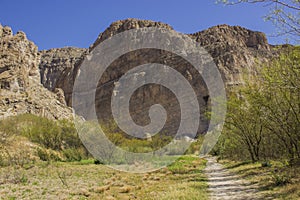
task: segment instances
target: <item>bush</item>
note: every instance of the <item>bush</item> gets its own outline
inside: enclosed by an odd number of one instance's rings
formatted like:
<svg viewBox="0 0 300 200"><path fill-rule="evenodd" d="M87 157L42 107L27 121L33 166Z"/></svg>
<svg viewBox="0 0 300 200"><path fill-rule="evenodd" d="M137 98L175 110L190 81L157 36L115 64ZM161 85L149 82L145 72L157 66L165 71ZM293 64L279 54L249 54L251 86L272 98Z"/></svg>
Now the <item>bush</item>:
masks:
<svg viewBox="0 0 300 200"><path fill-rule="evenodd" d="M261 163L261 166L264 167L271 167L273 165L269 162L271 161L265 161Z"/></svg>
<svg viewBox="0 0 300 200"><path fill-rule="evenodd" d="M121 148L127 151L133 152L136 153L146 153L155 151L165 146L171 142L173 138L172 136L167 136L166 134L162 133L158 133L153 136L150 138L144 139L140 139L133 137L130 136L120 131L117 127L116 123L114 122L109 122L105 124L101 124L102 129L103 129L106 136L112 143Z"/></svg>
<svg viewBox="0 0 300 200"><path fill-rule="evenodd" d="M54 121L46 118L37 116L30 114L23 114L16 116L7 118L7 119L0 121L0 129L1 143L5 142L8 137L14 135L21 135L27 137L31 141L43 145L46 149L60 150L68 148L77 148L83 146L77 134L77 132L73 123L69 121L65 120Z"/></svg>
<svg viewBox="0 0 300 200"><path fill-rule="evenodd" d="M187 150L185 154L192 154L199 155L202 144L203 144L204 136L200 135L196 140L197 141L192 142L188 149Z"/></svg>
<svg viewBox="0 0 300 200"><path fill-rule="evenodd" d="M80 161L85 157L84 152L80 149L74 148L71 148L63 150L63 154L66 160L66 161L71 162L76 161Z"/></svg>
<svg viewBox="0 0 300 200"><path fill-rule="evenodd" d="M48 153L45 149L39 148L37 148L37 154L40 159L40 160L45 161L50 161L50 157Z"/></svg>
<svg viewBox="0 0 300 200"><path fill-rule="evenodd" d="M41 159L39 160L46 161L62 161L61 157L60 157L59 153L55 152L51 150L41 148L37 148L37 156Z"/></svg>
<svg viewBox="0 0 300 200"><path fill-rule="evenodd" d="M291 183L291 176L286 173L282 173L274 172L272 174L272 179L275 186L280 186L287 185L285 184Z"/></svg>
<svg viewBox="0 0 300 200"><path fill-rule="evenodd" d="M87 157L87 152L81 142L74 125L72 122L65 120L54 121L46 118L37 116L30 114L24 114L22 115L14 116L0 121L0 165L13 164L15 162L19 162L17 164L23 165L26 164L28 159L22 159L29 157L26 155L21 158L21 157L9 159L13 161L7 161L6 157L12 158L11 154L6 156L5 146L6 148L10 143L12 136L20 136L28 138L32 142L36 143L40 145L36 150L36 155L43 161L60 161L64 160L71 161L78 161L83 158ZM22 150L20 156L24 154Z"/></svg>
<svg viewBox="0 0 300 200"><path fill-rule="evenodd" d="M23 127L22 135L28 137L31 141L42 145L46 148L57 150L61 150L64 148L70 148L68 147L74 148L79 147L81 144L79 137L77 135L75 127L72 123L65 120L61 121L53 121L46 118L36 117L31 117L27 120L27 123Z"/></svg>

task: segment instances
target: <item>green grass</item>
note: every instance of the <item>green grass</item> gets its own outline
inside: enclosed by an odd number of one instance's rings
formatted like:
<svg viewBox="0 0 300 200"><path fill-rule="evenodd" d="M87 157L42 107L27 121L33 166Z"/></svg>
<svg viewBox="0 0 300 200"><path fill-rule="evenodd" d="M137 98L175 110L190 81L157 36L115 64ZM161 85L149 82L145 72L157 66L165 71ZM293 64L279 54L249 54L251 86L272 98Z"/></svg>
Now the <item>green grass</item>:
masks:
<svg viewBox="0 0 300 200"><path fill-rule="evenodd" d="M0 152L9 152L2 165L0 159L0 199L98 199L142 199L149 200L166 199L164 200L181 199L208 199L207 187L207 181L205 176L202 171L206 164L206 161L195 156L186 155L181 157L174 155L162 157L158 156L152 156L153 164L159 167L164 166L177 159L173 164L151 173L137 174L121 172L109 168L101 164L96 165L94 159L90 159L80 144L72 126L66 122L54 122L31 115L20 115L0 122L0 132L10 133L7 142L2 144L4 148ZM144 147L145 141L139 141L136 146L138 151L142 151ZM133 141L125 140L124 144L132 144ZM13 160L19 162L10 162ZM63 148L60 144L64 144Z"/></svg>
<svg viewBox="0 0 300 200"><path fill-rule="evenodd" d="M208 199L207 186L206 178L201 170L205 167L206 161L197 157L189 156L183 156L177 160L174 164L151 173L135 174L117 171L109 168L104 165L95 165L93 159L70 162L36 162L33 168L26 169L9 166L0 168L0 179L2 183L0 186L1 199L9 199L14 196L17 199L107 199L136 199L155 200L159 199L166 200L171 200ZM175 166L180 171L172 170ZM24 185L23 176L27 178Z"/></svg>
<svg viewBox="0 0 300 200"><path fill-rule="evenodd" d="M198 157L194 156L183 156L179 158L175 162L168 166L168 168L171 172L180 174L189 173L201 173L201 170L205 167L206 163L206 161L204 160L200 160Z"/></svg>
<svg viewBox="0 0 300 200"><path fill-rule="evenodd" d="M82 165L94 164L95 160L93 159L85 159L87 160L82 160L78 162L74 162L79 164Z"/></svg>

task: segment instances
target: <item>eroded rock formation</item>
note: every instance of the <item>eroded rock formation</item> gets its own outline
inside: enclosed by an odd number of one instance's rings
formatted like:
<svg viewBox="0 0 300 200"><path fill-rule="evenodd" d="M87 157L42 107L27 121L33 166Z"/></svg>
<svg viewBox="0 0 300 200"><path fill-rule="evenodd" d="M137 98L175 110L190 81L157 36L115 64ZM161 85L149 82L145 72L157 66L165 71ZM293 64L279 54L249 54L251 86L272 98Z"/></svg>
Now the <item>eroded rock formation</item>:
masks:
<svg viewBox="0 0 300 200"><path fill-rule="evenodd" d="M51 91L53 91L57 88L61 88L63 90L66 101L69 106L71 105L72 92L73 88L74 80L76 76L78 67L82 61L87 50L82 48L66 47L67 48L62 48L40 51L41 57L41 61L39 65L40 66L41 82L43 85Z"/></svg>
<svg viewBox="0 0 300 200"><path fill-rule="evenodd" d="M237 26L220 25L192 34L187 34L189 37L198 42L210 53L221 73L227 89L243 83L243 73L255 73L256 69L261 63L266 62L272 57L275 51L268 43L264 33L253 31ZM146 20L128 19L118 21L113 23L102 33L98 37L88 50L84 49L70 48L55 49L41 52L42 58L40 65L41 78L43 85L51 90L58 88L63 89L68 105L72 105L71 98L74 80L77 74L85 55L106 39L127 30L148 27L155 27L173 30L171 26L163 23ZM200 92L197 94L201 111L202 120L199 128L199 132L203 132L207 127L207 120L203 118L206 107L209 103L209 94L202 81L195 71L189 69L188 65L177 59L165 52L149 50L133 52L121 57L111 64L99 82L97 91L96 102L97 114L100 119L111 118L110 102L113 88L118 79L132 67L146 63L155 62L164 64L182 66L176 69L188 79L191 79L190 83ZM177 129L176 124L178 125L179 111L175 109L178 105L174 96L168 89L155 85L142 87L136 91L133 96L131 111L132 117L137 124L144 125L149 123L148 111L150 106L156 103L160 103L168 110L172 111L173 115L168 117L167 124L165 128L165 132L171 132Z"/></svg>
<svg viewBox="0 0 300 200"><path fill-rule="evenodd" d="M51 92L44 87L40 82L40 76L39 69L40 57L37 46L33 42L29 41L24 32L17 32L14 36L11 29L11 28L7 26L3 27L0 24L0 95L0 118L1 118L24 113L30 113L43 116L54 119L71 118L71 109L66 106L64 97L61 97L61 89L57 88L54 93Z"/></svg>
<svg viewBox="0 0 300 200"><path fill-rule="evenodd" d="M74 81L85 56L106 39L127 30L148 27L155 27L173 30L171 26L163 23L146 20L128 19L112 23L96 40L88 49L69 47L46 50L38 52L37 47L27 39L22 31L14 35L9 27L0 27L0 83L1 87L0 116L4 117L21 113L32 113L46 116L52 118L65 118L70 116L71 110L65 104L72 107L72 94ZM210 53L221 73L227 89L243 83L243 72L255 73L255 69L262 63L268 61L276 52L272 46L268 44L266 37L263 33L249 30L238 26L219 25L187 36L198 42ZM118 80L129 68L154 61L159 63L178 66L177 70L190 81L191 85L199 90L198 99L203 114L209 102L209 94L203 82L197 73L181 60L163 51L155 51L150 49L138 52L132 52L119 58L113 62L99 82L97 91L96 106L99 111L97 116L104 118L111 116L109 104L113 87ZM134 93L132 102L135 106L131 108L132 117L136 123L141 125L149 123L148 110L152 104L159 103L163 105L174 113L178 113L176 99L167 89L156 85L142 87ZM201 118L202 122L198 132L204 132L206 120ZM172 125L179 123L171 122L165 131L178 128ZM168 120L179 118L177 114L169 116ZM157 57L153 61L153 55ZM147 105L143 104L147 99Z"/></svg>
<svg viewBox="0 0 300 200"><path fill-rule="evenodd" d="M191 34L189 36L194 39L202 45L210 54L213 57L216 64L222 74L224 81L228 87L236 85L243 83L243 74L248 73L254 73L256 68L260 66L264 62L268 62L275 52L272 48L268 43L266 37L264 33L250 30L237 26L222 25L218 25L210 28L206 30Z"/></svg>

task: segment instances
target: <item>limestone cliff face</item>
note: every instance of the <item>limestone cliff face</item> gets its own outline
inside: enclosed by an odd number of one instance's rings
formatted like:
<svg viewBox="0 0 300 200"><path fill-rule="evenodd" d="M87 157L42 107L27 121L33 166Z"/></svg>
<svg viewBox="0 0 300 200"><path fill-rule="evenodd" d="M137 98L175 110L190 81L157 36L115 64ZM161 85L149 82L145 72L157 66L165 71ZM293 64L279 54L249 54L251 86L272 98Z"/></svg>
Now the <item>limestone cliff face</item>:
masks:
<svg viewBox="0 0 300 200"><path fill-rule="evenodd" d="M24 32L17 32L14 36L11 29L9 26L2 27L0 24L0 95L0 118L1 118L24 113L31 113L55 119L66 118L71 117L71 109L66 106L64 96L61 96L62 91L57 88L54 93L49 91L40 84L40 75L38 67L40 62L40 57L37 46L33 42L29 41Z"/></svg>
<svg viewBox="0 0 300 200"><path fill-rule="evenodd" d="M38 52L36 45L27 39L25 33L19 32L14 35L10 27L0 27L0 117L4 117L24 113L32 113L56 119L70 117L72 111L66 105L71 106L73 85L81 64L87 54L106 39L126 30L148 27L157 27L172 30L171 26L163 23L146 20L127 19L114 22L104 31L88 49L69 47L48 50ZM192 34L186 34L191 38L198 42L211 54L221 73L227 88L243 83L243 72L254 73L257 66L264 62L268 62L276 52L268 43L264 33L253 31L237 26L220 25ZM97 109L104 111L98 113L98 117L106 118L111 116L109 98L103 98L111 95L113 84L129 69L124 64L129 62L131 67L154 61L152 56L155 55L158 63L178 66L177 70L199 91L198 95L199 103L203 111L209 102L209 95L201 78L187 63L166 52L150 50L145 50L138 52L133 52L119 58L110 66L98 85L96 101ZM139 124L147 124L149 120L147 111L152 104L157 103L163 104L166 108L176 112L176 98L166 88L153 85L138 89L134 94L132 102L136 105L131 111L133 119ZM205 130L206 121L202 119L202 127L199 131ZM169 119L178 118L176 114ZM169 126L168 130L178 128ZM149 105L144 105L146 98ZM148 101L151 97L156 98Z"/></svg>
<svg viewBox="0 0 300 200"><path fill-rule="evenodd" d="M139 28L150 27L157 27L164 28L170 30L174 28L164 23L147 20L128 19L126 20L120 20L113 23L102 33L100 33L95 42L91 45L89 49L70 47L64 48L52 49L45 51L40 51L41 57L41 61L39 65L40 72L41 76L41 81L43 85L47 88L52 91L56 88L61 88L64 92L67 104L72 107L72 92L73 88L74 80L78 72L80 65L84 58L93 48L106 39L116 34L127 30Z"/></svg>
<svg viewBox="0 0 300 200"><path fill-rule="evenodd" d="M11 29L11 28L7 26L3 27L0 24L0 73L0 80L1 88L10 91L24 91L29 84L29 78L34 78L39 79L39 73L38 68L39 58L37 48L33 43L27 40L25 33L21 32L17 32L14 36Z"/></svg>
<svg viewBox="0 0 300 200"><path fill-rule="evenodd" d="M260 32L248 30L239 26L219 25L209 29L188 35L193 39L200 43L211 55L220 71L227 87L241 84L243 81L242 74L245 72L255 72L255 68L262 63L267 62L276 53L268 43L265 34ZM41 52L42 58L39 66L41 75L42 84L48 89L53 90L56 88L62 88L65 94L68 105L71 106L71 100L72 86L79 67L85 55L104 40L114 35L127 30L148 27L158 27L173 30L171 26L160 22L156 22L148 20L128 19L114 22L102 33L100 33L95 42L91 45L89 49L68 48L54 49Z"/></svg>
<svg viewBox="0 0 300 200"><path fill-rule="evenodd" d="M220 25L192 34L186 34L191 38L198 42L210 53L221 73L227 89L243 83L243 72L255 73L256 69L261 63L266 62L272 57L275 52L268 43L264 33L253 31L237 26ZM106 39L114 35L127 30L148 27L158 27L172 30L172 27L164 23L145 20L127 19L118 21L113 23L102 33L98 37L88 50L84 49L70 48L55 49L41 52L42 58L39 66L41 74L41 79L44 86L51 90L58 88L63 89L68 105L72 105L71 98L74 79L78 73L78 69L86 54L94 49L95 47ZM174 66L190 83L198 91L197 96L203 117L206 108L210 101L209 94L203 81L199 75L186 63L175 56L163 51L144 50L137 52L132 52L121 57L112 63L99 82L96 95L96 106L97 114L100 119L108 119L112 117L110 107L110 101L115 82L132 67L147 63L155 62ZM130 110L133 119L137 124L144 125L149 123L148 111L150 106L157 103L162 104L167 111L171 111L174 115L168 117L164 130L172 135L172 131L177 129L179 124L180 112L178 103L175 96L167 89L156 85L142 87L133 94L131 103L135 105ZM199 133L205 131L207 127L207 119L201 118Z"/></svg>
<svg viewBox="0 0 300 200"><path fill-rule="evenodd" d="M41 56L41 61L39 65L41 77L41 83L47 88L51 91L53 91L57 88L61 88L63 90L66 101L68 105L71 105L72 91L73 89L74 79L77 73L77 70L87 50L82 48L67 47L65 48L52 49L40 52Z"/></svg>
<svg viewBox="0 0 300 200"><path fill-rule="evenodd" d="M265 34L261 32L253 31L238 26L218 25L219 26L212 27L206 30L192 34L189 34L190 37L194 39L202 45L210 54L213 57L216 64L222 74L224 81L228 87L241 84L243 81L242 73L255 73L255 69L261 65L261 64L270 60L275 52L272 48L268 43Z"/></svg>
<svg viewBox="0 0 300 200"><path fill-rule="evenodd" d="M150 27L154 27L161 28L169 30L173 30L173 28L169 25L161 22L157 22L149 20L140 20L132 18L131 18L124 20L120 20L112 23L103 33L100 33L95 42L90 46L90 50L91 50L96 46L106 39L124 31L134 29Z"/></svg>

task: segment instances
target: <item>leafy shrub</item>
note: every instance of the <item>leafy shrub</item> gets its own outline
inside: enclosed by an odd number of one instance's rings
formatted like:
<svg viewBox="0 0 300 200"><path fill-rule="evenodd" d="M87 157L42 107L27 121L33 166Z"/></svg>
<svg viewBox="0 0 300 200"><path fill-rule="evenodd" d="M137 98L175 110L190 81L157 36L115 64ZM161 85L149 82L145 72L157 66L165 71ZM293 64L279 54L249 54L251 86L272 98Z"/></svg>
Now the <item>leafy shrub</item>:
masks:
<svg viewBox="0 0 300 200"><path fill-rule="evenodd" d="M280 186L287 185L285 184L291 183L291 176L286 173L282 173L274 172L272 174L272 179L275 186Z"/></svg>
<svg viewBox="0 0 300 200"><path fill-rule="evenodd" d="M75 148L71 148L63 150L63 154L66 160L66 161L70 162L77 161L81 161L84 157L85 159L85 157L84 153L85 154L82 149Z"/></svg>
<svg viewBox="0 0 300 200"><path fill-rule="evenodd" d="M74 125L69 122L65 120L61 121L53 121L48 119L35 116L30 116L24 120L27 123L23 127L22 135L28 137L31 141L42 145L46 148L49 148L55 150L63 150L64 146L69 147L76 147L80 146L80 141L78 137Z"/></svg>
<svg viewBox="0 0 300 200"><path fill-rule="evenodd" d="M0 121L0 133L4 133L7 135L12 135L12 134L24 136L28 138L33 142L40 144L47 148L55 150L61 150L67 148L73 148L82 147L82 144L78 136L75 128L73 123L66 120L55 121L42 117L37 116L30 114L25 114L16 116Z"/></svg>
<svg viewBox="0 0 300 200"><path fill-rule="evenodd" d="M40 160L45 161L50 161L50 157L48 153L45 149L39 148L37 148L37 154L40 159Z"/></svg>
<svg viewBox="0 0 300 200"><path fill-rule="evenodd" d="M201 147L203 143L204 137L200 135L196 140L197 141L192 142L188 149L187 150L185 154L196 154L198 155L200 151Z"/></svg>
<svg viewBox="0 0 300 200"><path fill-rule="evenodd" d="M2 139L1 141L5 141L5 138L12 135L20 135L24 136L28 138L33 142L40 144L47 148L55 150L61 150L67 148L76 148L82 146L76 130L73 123L66 120L62 120L56 121L41 117L30 114L23 114L17 116L11 117L0 121L0 135Z"/></svg>
<svg viewBox="0 0 300 200"><path fill-rule="evenodd" d="M25 158L29 157L26 155L24 156L20 154L18 158L13 155L4 156L3 153L7 154L6 151L2 151L2 146L6 146L9 143L7 138L12 138L12 136L20 136L28 138L32 142L39 144L42 147L36 148L36 154L41 160L46 161L62 161L64 157L68 161L78 161L87 156L87 152L82 144L80 139L77 134L77 132L73 123L69 121L65 120L54 121L46 118L37 116L30 114L23 114L5 119L0 122L0 138L2 139L0 142L0 165L4 165L8 162L6 158L7 157L11 158L8 164L15 162L18 164L23 165L28 161ZM20 153L24 153L23 151Z"/></svg>
<svg viewBox="0 0 300 200"><path fill-rule="evenodd" d="M158 133L153 136L150 138L144 139L140 139L128 136L128 135L120 131L117 127L116 123L114 122L108 122L105 124L101 124L102 129L103 129L106 136L109 140L117 146L127 151L133 152L136 153L146 153L155 151L165 146L172 141L173 138L170 136L168 136L163 133Z"/></svg>
<svg viewBox="0 0 300 200"><path fill-rule="evenodd" d="M271 161L265 161L261 163L261 166L264 167L271 167L273 165L269 162Z"/></svg>

